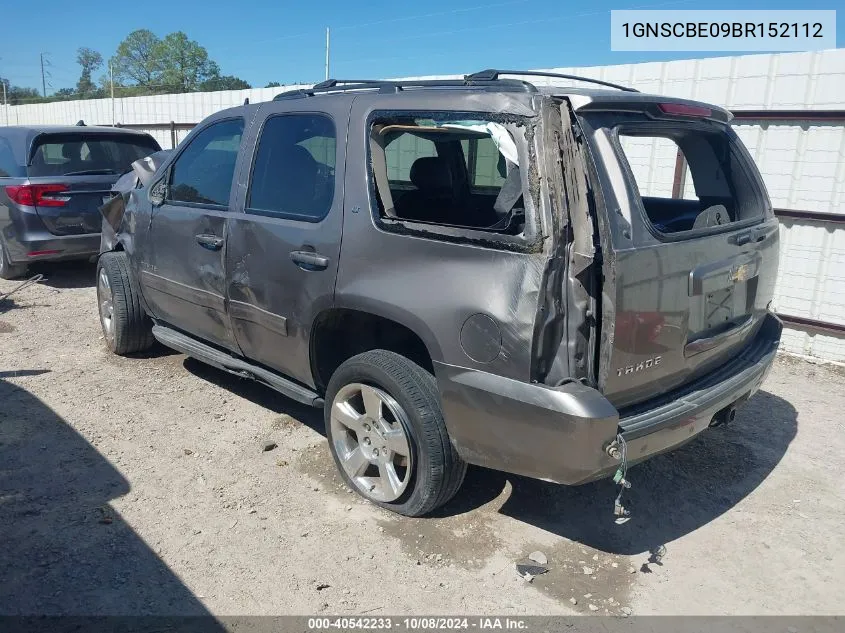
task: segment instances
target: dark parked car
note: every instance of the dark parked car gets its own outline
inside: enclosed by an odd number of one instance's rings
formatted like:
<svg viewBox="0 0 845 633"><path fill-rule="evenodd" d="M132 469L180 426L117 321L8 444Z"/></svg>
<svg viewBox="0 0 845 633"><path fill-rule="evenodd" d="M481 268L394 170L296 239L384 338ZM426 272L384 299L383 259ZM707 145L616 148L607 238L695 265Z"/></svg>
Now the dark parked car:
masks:
<svg viewBox="0 0 845 633"><path fill-rule="evenodd" d="M379 82L325 82L312 89L283 93L273 101L224 110L201 122L143 185L131 185L122 212L108 214L116 236L99 261L97 293L105 341L116 354L145 350L153 339L224 370L265 383L292 398L324 409L329 448L346 483L371 501L402 514L421 516L454 496L469 463L566 484L577 484L611 475L624 487L627 465L678 446L710 426L734 419L734 409L757 391L773 360L782 328L769 309L778 263L778 227L763 182L745 148L728 125L730 113L717 107L605 85L598 89L542 87L487 70L459 81ZM669 191L641 179L655 149L669 170ZM680 155L688 186L670 177Z"/></svg>
<svg viewBox="0 0 845 633"><path fill-rule="evenodd" d="M7 279L22 276L30 262L45 260L85 259L95 257L99 251L102 218L98 209L109 196L111 188L121 174L129 170L132 162L160 149L154 138L146 133L103 127L78 126L55 127L0 127L0 277Z"/></svg>

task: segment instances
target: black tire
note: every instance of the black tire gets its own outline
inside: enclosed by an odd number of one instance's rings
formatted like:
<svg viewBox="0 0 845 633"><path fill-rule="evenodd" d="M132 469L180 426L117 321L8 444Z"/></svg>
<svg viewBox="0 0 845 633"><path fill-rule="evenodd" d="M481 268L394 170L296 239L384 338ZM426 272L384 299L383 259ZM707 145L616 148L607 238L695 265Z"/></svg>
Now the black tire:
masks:
<svg viewBox="0 0 845 633"><path fill-rule="evenodd" d="M6 249L3 244L2 240L0 240L0 278L8 280L18 279L25 276L27 269L27 265L15 264L10 263Z"/></svg>
<svg viewBox="0 0 845 633"><path fill-rule="evenodd" d="M341 476L348 486L372 502L384 508L403 515L414 517L425 515L449 501L457 492L465 477L467 466L451 444L443 417L438 390L434 376L410 360L396 353L379 349L369 351L348 359L332 375L327 389L324 416L330 449ZM384 391L396 401L406 414L407 424L403 423L413 456L411 478L403 495L391 503L370 499L351 479L343 468L332 437L331 411L335 397L342 388L353 383L367 384Z"/></svg>
<svg viewBox="0 0 845 633"><path fill-rule="evenodd" d="M145 351L151 347L154 341L152 334L152 323L142 307L139 290L135 281L130 273L128 259L124 252L110 252L102 255L99 259L97 267L97 295L98 311L105 341L110 350L115 354L124 355ZM112 299L112 327L110 333L107 327L102 308L105 289L102 284L101 275L105 275L108 281Z"/></svg>

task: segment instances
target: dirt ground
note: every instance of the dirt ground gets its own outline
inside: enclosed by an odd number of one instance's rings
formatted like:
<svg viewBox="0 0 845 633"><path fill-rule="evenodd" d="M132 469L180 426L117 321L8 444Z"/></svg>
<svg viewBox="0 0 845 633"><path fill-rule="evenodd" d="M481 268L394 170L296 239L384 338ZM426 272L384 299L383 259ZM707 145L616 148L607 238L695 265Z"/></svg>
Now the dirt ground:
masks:
<svg viewBox="0 0 845 633"><path fill-rule="evenodd" d="M0 309L0 614L484 614L842 614L841 589L845 580L842 461L845 451L845 379L840 373L802 362L779 360L763 388L728 427L711 430L681 449L630 470L632 520L617 526L612 518L613 484L606 481L571 489L473 467L459 496L432 518L411 520L377 509L342 487L324 441L321 412L300 406L270 390L160 348L140 358L115 358L104 346L96 315L92 266L45 267L46 282L18 293ZM514 564L534 550L545 552L551 570L529 584L515 573ZM273 451L262 450L267 438L279 444ZM0 294L16 285L0 280Z"/></svg>

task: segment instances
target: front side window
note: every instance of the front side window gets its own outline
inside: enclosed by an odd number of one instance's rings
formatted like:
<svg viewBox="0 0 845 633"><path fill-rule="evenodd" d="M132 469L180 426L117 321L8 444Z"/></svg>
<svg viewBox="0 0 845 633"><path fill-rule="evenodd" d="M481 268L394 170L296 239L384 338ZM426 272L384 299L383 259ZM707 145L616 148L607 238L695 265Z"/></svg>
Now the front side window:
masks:
<svg viewBox="0 0 845 633"><path fill-rule="evenodd" d="M525 212L523 195L523 174L515 140L505 125L484 119L448 120L409 118L376 120L371 129L372 177L376 185L379 213L383 218L482 230L513 235L520 235L525 227Z"/></svg>
<svg viewBox="0 0 845 633"><path fill-rule="evenodd" d="M270 215L308 221L320 221L331 209L335 188L336 138L334 123L327 116L318 114L288 114L268 118L262 130L258 143L247 203L247 213Z"/></svg>
<svg viewBox="0 0 845 633"><path fill-rule="evenodd" d="M172 202L181 202L227 206L244 125L242 118L219 121L207 127L198 134L176 160L172 166L168 200Z"/></svg>

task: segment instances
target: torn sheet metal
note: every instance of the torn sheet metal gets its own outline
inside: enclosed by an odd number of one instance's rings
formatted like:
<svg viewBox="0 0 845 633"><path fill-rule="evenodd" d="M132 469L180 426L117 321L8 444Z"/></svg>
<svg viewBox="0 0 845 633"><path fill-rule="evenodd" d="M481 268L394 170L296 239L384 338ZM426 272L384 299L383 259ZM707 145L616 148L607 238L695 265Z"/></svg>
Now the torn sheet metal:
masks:
<svg viewBox="0 0 845 633"><path fill-rule="evenodd" d="M169 156L172 150L163 150L131 163L132 170L122 175L111 188L112 198L103 205L99 209L105 220L103 230L107 231L107 225L114 233L118 230L124 214L126 204L131 193L141 187L145 188L151 184L158 169Z"/></svg>

